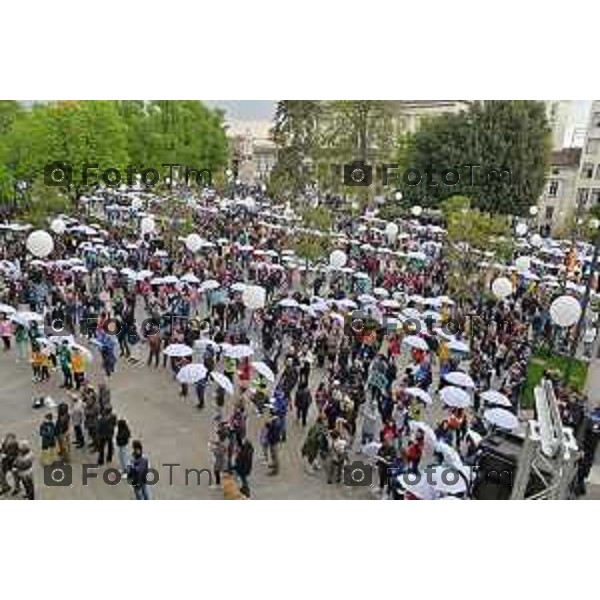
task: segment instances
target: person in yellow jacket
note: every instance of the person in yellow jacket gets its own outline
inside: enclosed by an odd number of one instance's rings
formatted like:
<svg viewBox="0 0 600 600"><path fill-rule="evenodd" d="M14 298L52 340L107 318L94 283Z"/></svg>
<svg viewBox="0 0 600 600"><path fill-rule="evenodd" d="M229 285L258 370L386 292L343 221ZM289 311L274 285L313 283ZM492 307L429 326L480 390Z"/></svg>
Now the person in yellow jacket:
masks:
<svg viewBox="0 0 600 600"><path fill-rule="evenodd" d="M84 357L82 353L78 348L74 348L71 358L71 364L75 382L76 390L80 390L84 383L85 377L85 362Z"/></svg>

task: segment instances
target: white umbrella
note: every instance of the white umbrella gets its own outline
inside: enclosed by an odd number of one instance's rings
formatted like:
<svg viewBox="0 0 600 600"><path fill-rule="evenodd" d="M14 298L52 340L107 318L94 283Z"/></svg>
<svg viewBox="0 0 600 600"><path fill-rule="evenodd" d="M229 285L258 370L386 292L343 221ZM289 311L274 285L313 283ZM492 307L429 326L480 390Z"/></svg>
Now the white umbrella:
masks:
<svg viewBox="0 0 600 600"><path fill-rule="evenodd" d="M219 349L219 344L210 339L206 338L202 338L194 341L194 348L202 350L209 346L213 348L213 350L218 351Z"/></svg>
<svg viewBox="0 0 600 600"><path fill-rule="evenodd" d="M367 304L372 304L377 302L377 300L375 297L368 294L360 294L357 299L360 303Z"/></svg>
<svg viewBox="0 0 600 600"><path fill-rule="evenodd" d="M5 304L0 304L0 313L2 313L6 315L10 315L15 313L16 309L9 305Z"/></svg>
<svg viewBox="0 0 600 600"><path fill-rule="evenodd" d="M428 405L432 403L432 398L427 392L420 388L416 387L410 387L405 389L405 393L418 399Z"/></svg>
<svg viewBox="0 0 600 600"><path fill-rule="evenodd" d="M466 408L472 404L472 400L466 391L461 388L453 386L446 386L440 392L440 398L445 405L458 408Z"/></svg>
<svg viewBox="0 0 600 600"><path fill-rule="evenodd" d="M452 351L460 353L465 353L465 354L469 353L469 346L465 342L458 340L451 340L449 344L448 343L448 348Z"/></svg>
<svg viewBox="0 0 600 600"><path fill-rule="evenodd" d="M71 349L76 349L81 352L87 361L92 362L94 357L92 353L89 349L82 345L75 343L71 343L70 346Z"/></svg>
<svg viewBox="0 0 600 600"><path fill-rule="evenodd" d="M200 287L202 291L216 289L220 287L220 283L218 281L214 280L208 280L204 282L203 282Z"/></svg>
<svg viewBox="0 0 600 600"><path fill-rule="evenodd" d="M20 324L25 325L29 324L31 322L36 322L43 323L43 316L37 313L29 311L23 311L19 312L16 312L10 316L10 320L11 320Z"/></svg>
<svg viewBox="0 0 600 600"><path fill-rule="evenodd" d="M231 290L235 292L242 292L246 289L247 285L246 284L241 282L236 282L238 283L235 283L230 286L230 290Z"/></svg>
<svg viewBox="0 0 600 600"><path fill-rule="evenodd" d="M402 312L402 313L406 318L415 319L420 319L421 315L419 311L412 307L408 307L410 308L405 308Z"/></svg>
<svg viewBox="0 0 600 600"><path fill-rule="evenodd" d="M405 473L398 475L397 480L405 491L422 500L432 500L436 498L437 494L436 489L427 482L427 478L422 476L417 478L409 473Z"/></svg>
<svg viewBox="0 0 600 600"><path fill-rule="evenodd" d="M194 384L203 379L207 376L207 371L206 367L202 364L198 363L192 363L182 367L179 371L177 375L177 379L180 383L189 384Z"/></svg>
<svg viewBox="0 0 600 600"><path fill-rule="evenodd" d="M354 301L350 299L345 298L336 302L338 305L345 309L354 309L358 308L358 304Z"/></svg>
<svg viewBox="0 0 600 600"><path fill-rule="evenodd" d="M428 467L426 472L428 481L437 492L451 494L458 494L466 492L467 488L467 484L464 479L459 475L460 471L453 466L448 466L438 465L434 467Z"/></svg>
<svg viewBox="0 0 600 600"><path fill-rule="evenodd" d="M245 358L254 355L254 349L250 345L240 344L238 345L234 345L229 347L224 350L224 354L229 357L237 359Z"/></svg>
<svg viewBox="0 0 600 600"><path fill-rule="evenodd" d="M480 444L483 438L480 434L469 428L466 433L466 437L470 437L474 444L477 446Z"/></svg>
<svg viewBox="0 0 600 600"><path fill-rule="evenodd" d="M495 390L489 390L481 393L481 398L484 403L497 405L498 406L512 407L512 404L509 398L505 395Z"/></svg>
<svg viewBox="0 0 600 600"><path fill-rule="evenodd" d="M215 372L211 372L211 376L216 383L230 395L233 395L234 391L233 385L229 378L221 373Z"/></svg>
<svg viewBox="0 0 600 600"><path fill-rule="evenodd" d="M188 273L181 277L181 282L188 283L196 284L200 283L200 279L195 275L192 273Z"/></svg>
<svg viewBox="0 0 600 600"><path fill-rule="evenodd" d="M380 442L373 441L366 444L361 448L362 453L366 455L371 458L375 459L377 456L377 454L382 445Z"/></svg>
<svg viewBox="0 0 600 600"><path fill-rule="evenodd" d="M501 408L493 408L485 411L484 414L484 419L491 424L503 429L510 430L514 430L518 428L519 424L517 417L512 413L505 409Z"/></svg>
<svg viewBox="0 0 600 600"><path fill-rule="evenodd" d="M251 362L251 366L262 376L272 383L276 382L275 381L275 375L271 369L268 365L261 361Z"/></svg>
<svg viewBox="0 0 600 600"><path fill-rule="evenodd" d="M193 350L188 346L184 344L169 344L163 351L164 354L171 357L182 357L189 356L193 354Z"/></svg>
<svg viewBox="0 0 600 600"><path fill-rule="evenodd" d="M466 373L458 371L454 371L445 375L444 378L447 382L457 386L472 389L475 387L475 384L471 377Z"/></svg>
<svg viewBox="0 0 600 600"><path fill-rule="evenodd" d="M381 296L385 298L389 296L390 294L388 290L384 288L380 287L376 287L375 289L374 287L373 293L377 296Z"/></svg>
<svg viewBox="0 0 600 600"><path fill-rule="evenodd" d="M178 283L179 279L176 276L172 275L167 275L167 276L163 278L163 282L167 284L173 284Z"/></svg>
<svg viewBox="0 0 600 600"><path fill-rule="evenodd" d="M278 302L278 305L283 307L286 308L298 308L299 304L295 299L291 298L286 298Z"/></svg>
<svg viewBox="0 0 600 600"><path fill-rule="evenodd" d="M105 266L101 268L101 271L105 273L116 273L117 271L114 267L110 266Z"/></svg>
<svg viewBox="0 0 600 600"><path fill-rule="evenodd" d="M437 443L437 438L434 431L431 426L424 422L415 420L409 420L409 427L411 432L415 433L419 430L423 431L425 439L425 441L433 447L435 447Z"/></svg>
<svg viewBox="0 0 600 600"><path fill-rule="evenodd" d="M417 336L408 336L403 340L403 344L408 346L414 348L426 351L428 351L429 347L424 339Z"/></svg>
<svg viewBox="0 0 600 600"><path fill-rule="evenodd" d="M381 302L381 306L385 308L395 309L399 309L400 305L398 301L393 299L386 299Z"/></svg>
<svg viewBox="0 0 600 600"><path fill-rule="evenodd" d="M459 468L463 466L463 463L457 451L448 444L444 442L438 442L436 445L435 450L440 453L444 457L444 461L446 464L455 468Z"/></svg>

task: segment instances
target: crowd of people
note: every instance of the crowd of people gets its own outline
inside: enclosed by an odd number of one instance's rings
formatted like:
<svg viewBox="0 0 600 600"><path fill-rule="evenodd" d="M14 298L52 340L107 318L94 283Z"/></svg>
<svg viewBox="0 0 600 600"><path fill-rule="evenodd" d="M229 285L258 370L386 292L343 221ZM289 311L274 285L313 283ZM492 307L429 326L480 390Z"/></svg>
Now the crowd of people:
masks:
<svg viewBox="0 0 600 600"><path fill-rule="evenodd" d="M375 467L374 495L383 498L469 497L468 483L482 438L499 429L519 430L529 359L536 344L565 335L550 320L549 303L556 291L538 276L530 278L511 270L512 293L499 297L490 292L491 281L499 273L482 260L478 294L456 294L447 277L453 267L444 250L445 230L429 218L398 220L399 228L390 232L372 212L358 219L337 215L331 245L344 255L340 264L310 264L295 253L294 236L301 224L292 208L259 201L222 201L211 192L193 200L193 228L202 238L198 248L186 238L168 237L169 228L176 231L190 203L185 197L164 224L160 200L134 190L88 200L86 217L61 219L66 229L54 237L52 254L36 259L26 249L27 231L5 225L0 259L0 333L6 354L31 364L35 403L44 413L39 429L40 462L71 461L72 447L95 454L97 464L111 463L116 452L121 474L131 482L136 499L150 499L150 488L144 483L149 463L134 427L111 407L111 377L121 363L144 364L144 368L168 370L176 380L182 398L194 395L196 407L213 423L209 444L213 459L214 483L230 498L250 498L255 444L270 476L282 476L281 448L287 439L290 418L304 431L301 452L307 477L323 477L323 485L362 486L368 464ZM3 440L0 490L34 498L32 444L8 432ZM402 473L418 473L431 465L459 470L462 482L451 487L398 488ZM578 432L585 430L586 398L574 390L556 385L564 421ZM50 403L37 392L51 382L64 389L66 401ZM582 445L581 489L588 472L595 447ZM101 359L103 379L94 382L89 366L96 355ZM490 408L515 415L514 421L492 419ZM259 420L259 438L250 440L248 419Z"/></svg>

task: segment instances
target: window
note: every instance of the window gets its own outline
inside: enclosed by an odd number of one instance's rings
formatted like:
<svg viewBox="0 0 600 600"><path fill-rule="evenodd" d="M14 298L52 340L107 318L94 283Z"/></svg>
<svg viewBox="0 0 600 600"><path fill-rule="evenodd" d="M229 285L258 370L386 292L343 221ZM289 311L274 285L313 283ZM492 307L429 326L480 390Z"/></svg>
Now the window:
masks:
<svg viewBox="0 0 600 600"><path fill-rule="evenodd" d="M551 197L556 197L558 192L559 182L555 180L551 180L549 184L548 191L548 196Z"/></svg>
<svg viewBox="0 0 600 600"><path fill-rule="evenodd" d="M591 190L590 202L593 206L600 203L600 188L595 188Z"/></svg>
<svg viewBox="0 0 600 600"><path fill-rule="evenodd" d="M582 171L582 177L587 179L591 179L593 177L594 165L595 164L591 163L588 162L583 164Z"/></svg>
<svg viewBox="0 0 600 600"><path fill-rule="evenodd" d="M589 139L586 144L586 146L585 150L586 154L597 154L600 149L600 140L596 139Z"/></svg>
<svg viewBox="0 0 600 600"><path fill-rule="evenodd" d="M560 169L557 167L553 167L552 170L552 175L559 175L560 173Z"/></svg>
<svg viewBox="0 0 600 600"><path fill-rule="evenodd" d="M577 197L577 201L578 205L582 206L586 203L588 199L589 189L585 188L582 188L578 189Z"/></svg>
<svg viewBox="0 0 600 600"><path fill-rule="evenodd" d="M596 167L596 174L595 179L600 180L600 165L599 163Z"/></svg>
<svg viewBox="0 0 600 600"><path fill-rule="evenodd" d="M547 206L545 209L545 219L548 220L552 220L554 211L554 207L552 206Z"/></svg>
<svg viewBox="0 0 600 600"><path fill-rule="evenodd" d="M600 112L594 112L592 118L592 126L596 128L600 128Z"/></svg>

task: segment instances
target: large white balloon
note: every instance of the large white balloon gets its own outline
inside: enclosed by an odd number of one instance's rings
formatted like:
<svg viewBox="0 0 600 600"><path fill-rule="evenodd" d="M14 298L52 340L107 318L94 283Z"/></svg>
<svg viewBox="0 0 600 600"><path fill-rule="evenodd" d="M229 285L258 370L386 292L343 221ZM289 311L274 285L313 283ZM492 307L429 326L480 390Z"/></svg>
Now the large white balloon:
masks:
<svg viewBox="0 0 600 600"><path fill-rule="evenodd" d="M399 227L396 223L390 222L386 227L385 232L389 240L391 241L395 240L397 236L399 231Z"/></svg>
<svg viewBox="0 0 600 600"><path fill-rule="evenodd" d="M344 267L347 261L347 255L343 251L339 250L334 250L330 255L330 260L329 260L331 267L338 269Z"/></svg>
<svg viewBox="0 0 600 600"><path fill-rule="evenodd" d="M569 327L575 324L579 320L582 311L580 302L572 296L565 295L559 297L554 300L550 307L550 315L553 322L561 327Z"/></svg>
<svg viewBox="0 0 600 600"><path fill-rule="evenodd" d="M135 210L140 210L138 209L142 208L143 204L142 200L139 198L134 198L131 203L131 208Z"/></svg>
<svg viewBox="0 0 600 600"><path fill-rule="evenodd" d="M266 290L262 286L248 285L242 293L242 300L245 306L253 310L264 308L266 301Z"/></svg>
<svg viewBox="0 0 600 600"><path fill-rule="evenodd" d="M197 252L201 248L203 243L202 239L197 233L192 233L187 236L185 243L187 248L191 252Z"/></svg>
<svg viewBox="0 0 600 600"><path fill-rule="evenodd" d="M516 259L515 264L519 272L528 271L531 265L531 257L527 256L520 256Z"/></svg>
<svg viewBox="0 0 600 600"><path fill-rule="evenodd" d="M526 224L524 223L520 223L516 226L515 230L518 236L524 236L527 232L528 229Z"/></svg>
<svg viewBox="0 0 600 600"><path fill-rule="evenodd" d="M512 294L513 290L512 283L508 278L504 277L498 277L493 281L492 286L492 292L497 298L502 299L507 297Z"/></svg>
<svg viewBox="0 0 600 600"><path fill-rule="evenodd" d="M49 255L52 251L54 247L54 243L50 234L42 230L36 230L29 235L26 242L26 246L30 253L39 258L43 258Z"/></svg>
<svg viewBox="0 0 600 600"><path fill-rule="evenodd" d="M151 217L143 217L140 224L142 234L151 233L155 231L155 222L153 218Z"/></svg>
<svg viewBox="0 0 600 600"><path fill-rule="evenodd" d="M411 212L413 216L417 217L421 215L423 211L423 209L421 206L417 205L416 205L411 208Z"/></svg>
<svg viewBox="0 0 600 600"><path fill-rule="evenodd" d="M66 225L65 223L62 219L58 218L52 221L50 227L53 232L59 235L63 234L66 229Z"/></svg>

